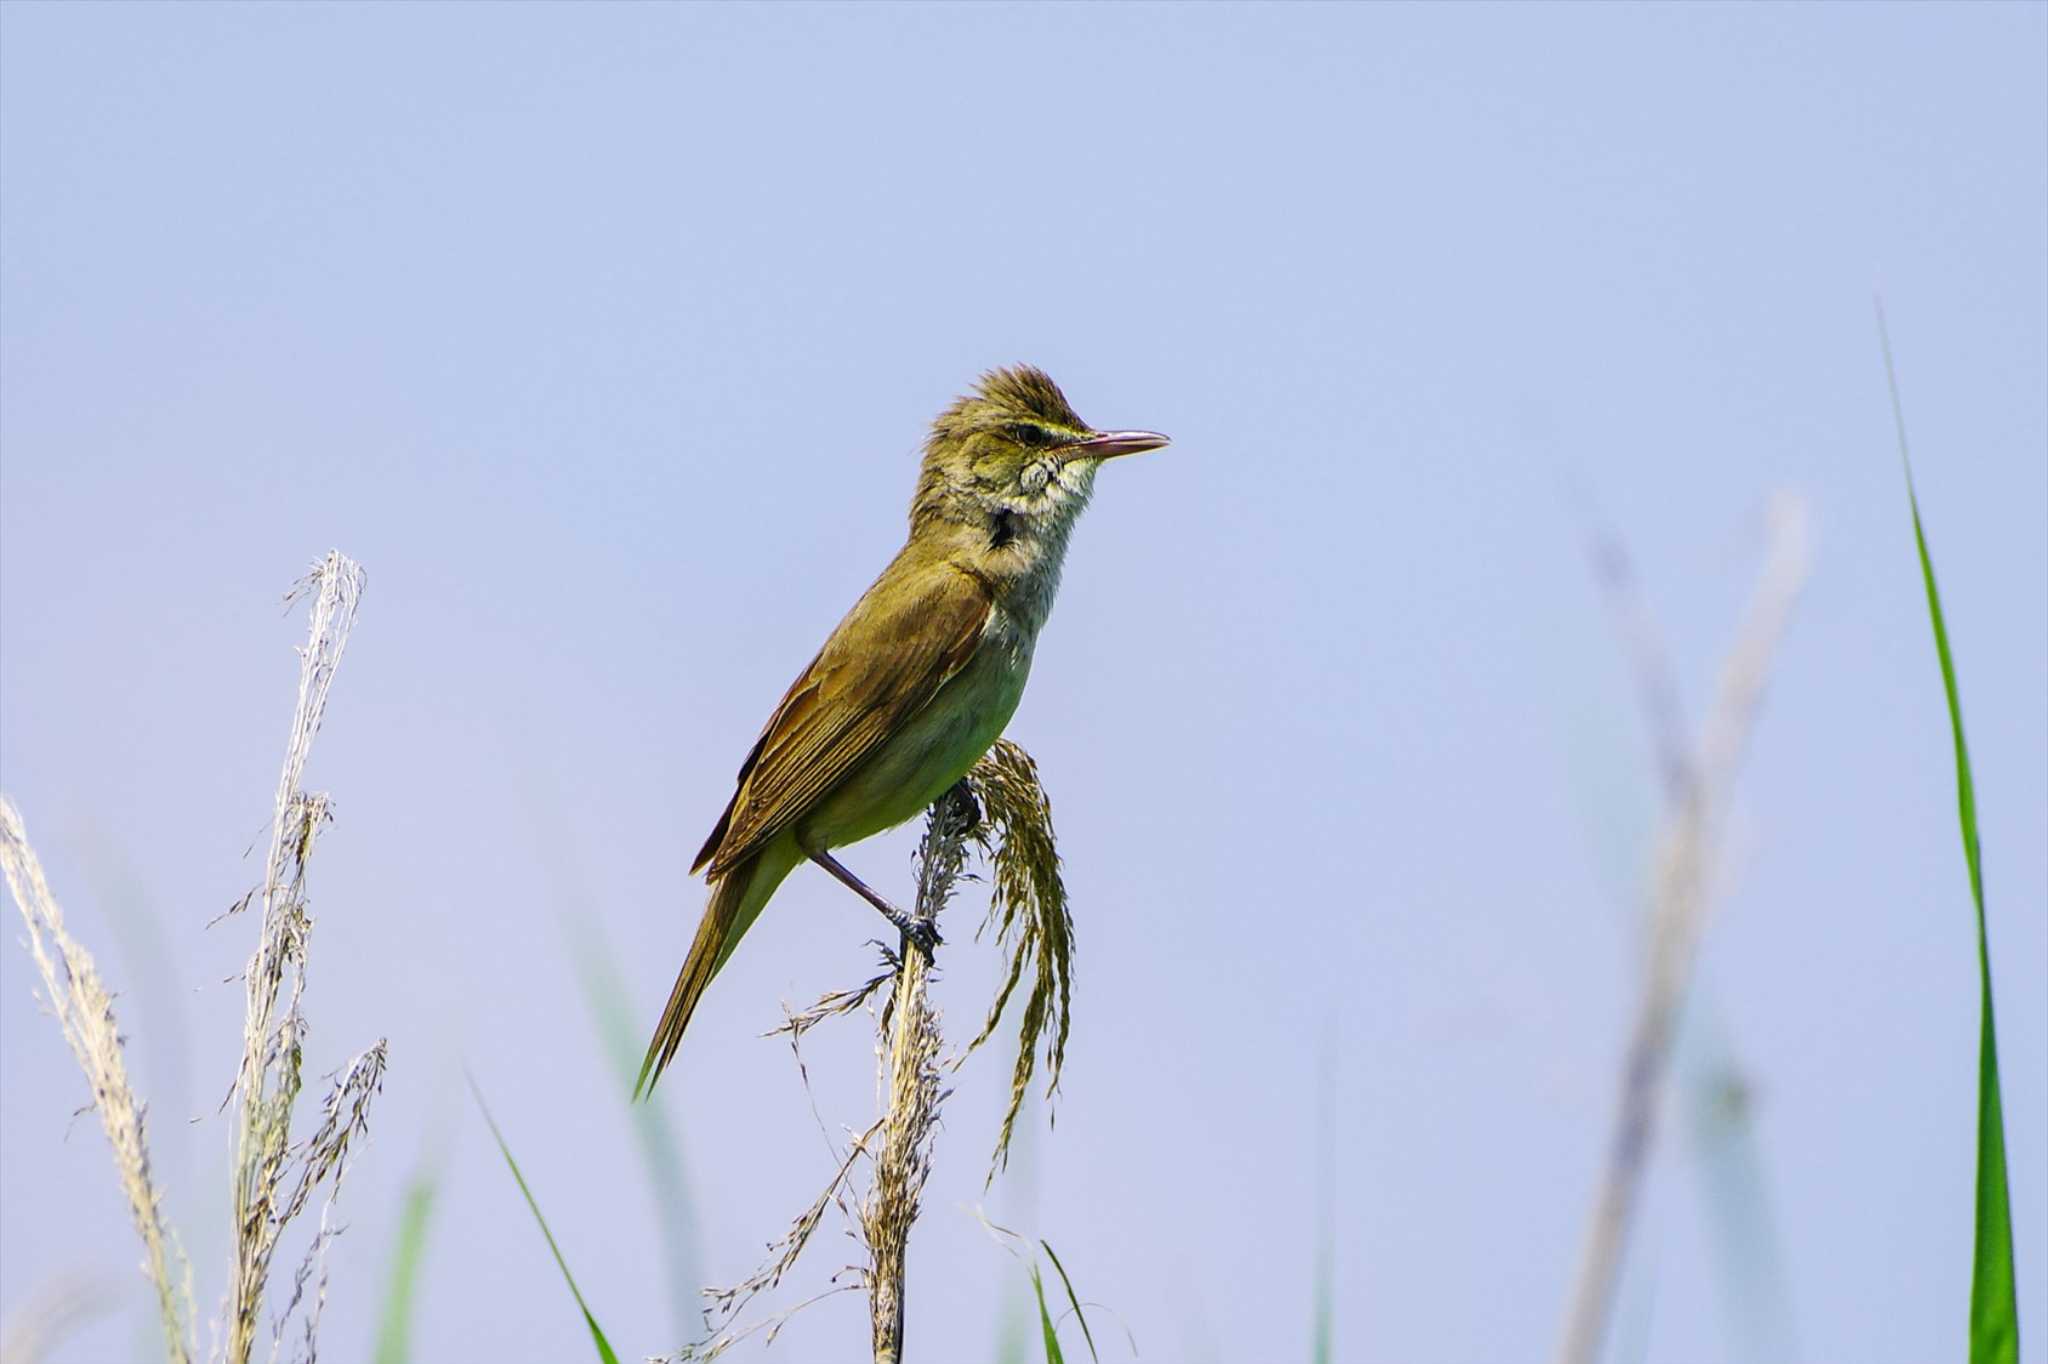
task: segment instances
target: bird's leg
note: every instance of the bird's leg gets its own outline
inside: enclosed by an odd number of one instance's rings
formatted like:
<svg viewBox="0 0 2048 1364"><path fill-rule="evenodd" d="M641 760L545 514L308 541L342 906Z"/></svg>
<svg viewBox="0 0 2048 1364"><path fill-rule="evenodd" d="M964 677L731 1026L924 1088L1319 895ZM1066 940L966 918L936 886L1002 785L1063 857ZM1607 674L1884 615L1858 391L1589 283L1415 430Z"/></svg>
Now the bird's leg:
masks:
<svg viewBox="0 0 2048 1364"><path fill-rule="evenodd" d="M929 963L932 959L933 949L942 942L934 924L903 912L865 884L860 878L825 851L806 849L807 856L874 907L910 942L917 946Z"/></svg>

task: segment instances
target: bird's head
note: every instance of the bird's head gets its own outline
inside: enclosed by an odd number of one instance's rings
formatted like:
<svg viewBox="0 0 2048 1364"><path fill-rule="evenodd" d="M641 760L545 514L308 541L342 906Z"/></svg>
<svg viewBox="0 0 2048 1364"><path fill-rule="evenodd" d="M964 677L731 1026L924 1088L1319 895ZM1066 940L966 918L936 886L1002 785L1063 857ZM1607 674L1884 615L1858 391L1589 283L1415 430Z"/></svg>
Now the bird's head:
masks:
<svg viewBox="0 0 2048 1364"><path fill-rule="evenodd" d="M1051 537L1063 543L1065 532L1088 500L1097 468L1108 458L1165 447L1167 437L1148 431L1095 431L1079 418L1054 382L1042 370L1020 365L985 373L974 392L959 399L936 419L927 442L911 519L913 532L940 525L986 535L992 551L1015 545L1021 551Z"/></svg>

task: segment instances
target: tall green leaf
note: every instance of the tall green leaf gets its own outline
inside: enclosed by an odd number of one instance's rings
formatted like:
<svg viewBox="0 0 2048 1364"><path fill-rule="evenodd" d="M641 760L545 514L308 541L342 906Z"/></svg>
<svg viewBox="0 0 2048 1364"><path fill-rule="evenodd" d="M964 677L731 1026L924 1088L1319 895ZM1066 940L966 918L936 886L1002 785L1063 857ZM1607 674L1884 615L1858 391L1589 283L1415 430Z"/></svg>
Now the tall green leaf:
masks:
<svg viewBox="0 0 2048 1364"><path fill-rule="evenodd" d="M470 1080L471 1090L498 1147L542 1233L562 1275L574 1298L589 1331L602 1364L619 1364L619 1359L587 1305L533 1195L488 1108L472 1076Z"/></svg>
<svg viewBox="0 0 2048 1364"><path fill-rule="evenodd" d="M1898 384L1881 301L1878 325L1921 572L1946 697L1954 748L1959 820L1975 911L1980 998L1974 1255L1970 1315L1971 1364L2017 1364L2018 1320L2005 1145L1975 794L1952 653L1913 482Z"/></svg>

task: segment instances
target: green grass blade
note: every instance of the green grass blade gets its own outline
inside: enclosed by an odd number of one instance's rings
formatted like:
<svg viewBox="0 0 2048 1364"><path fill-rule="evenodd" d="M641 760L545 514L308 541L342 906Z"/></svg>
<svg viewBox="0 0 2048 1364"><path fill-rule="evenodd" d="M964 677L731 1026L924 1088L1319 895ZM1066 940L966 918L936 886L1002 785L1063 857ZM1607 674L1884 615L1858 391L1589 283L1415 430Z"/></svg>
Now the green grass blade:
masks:
<svg viewBox="0 0 2048 1364"><path fill-rule="evenodd" d="M471 1090L498 1147L540 1229L590 1332L599 1357L603 1364L619 1364L619 1359L587 1305L533 1195L488 1108L472 1076L470 1082Z"/></svg>
<svg viewBox="0 0 2048 1364"><path fill-rule="evenodd" d="M1092 1360L1099 1364L1099 1358L1085 1314L1068 1275L1049 1242L1041 1239L1040 1244L1055 1267L1066 1293L1073 1312L1081 1327Z"/></svg>
<svg viewBox="0 0 2048 1364"><path fill-rule="evenodd" d="M434 1178L420 1173L409 1182L403 1202L382 1317L377 1331L374 1364L407 1364L410 1359L410 1330L417 1283L435 1194Z"/></svg>
<svg viewBox="0 0 2048 1364"><path fill-rule="evenodd" d="M1041 1325L1046 1364L1064 1364L1064 1356L1059 1345L1054 1325L1048 1311L1044 1291L1042 1275L1034 1263L1030 1270Z"/></svg>
<svg viewBox="0 0 2048 1364"><path fill-rule="evenodd" d="M1954 747L1959 821L1975 910L1981 1006L1979 1042L1974 1256L1970 1316L1970 1358L1973 1364L2016 1364L2018 1357L2018 1320L2001 1096L1975 794L1950 643L1914 487L1898 385L1881 301L1878 324L1918 555L1950 719Z"/></svg>

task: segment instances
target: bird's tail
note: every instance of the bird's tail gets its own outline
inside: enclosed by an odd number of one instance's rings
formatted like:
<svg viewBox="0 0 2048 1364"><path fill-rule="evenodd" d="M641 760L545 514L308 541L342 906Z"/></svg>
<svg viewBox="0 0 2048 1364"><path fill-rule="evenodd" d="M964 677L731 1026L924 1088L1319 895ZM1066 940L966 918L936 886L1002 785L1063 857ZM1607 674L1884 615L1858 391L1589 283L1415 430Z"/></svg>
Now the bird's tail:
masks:
<svg viewBox="0 0 2048 1364"><path fill-rule="evenodd" d="M703 991L727 959L798 858L791 838L786 849L780 840L729 869L712 886L706 909L646 1054L634 1092L636 1099L650 1092L673 1057Z"/></svg>

